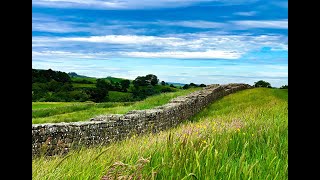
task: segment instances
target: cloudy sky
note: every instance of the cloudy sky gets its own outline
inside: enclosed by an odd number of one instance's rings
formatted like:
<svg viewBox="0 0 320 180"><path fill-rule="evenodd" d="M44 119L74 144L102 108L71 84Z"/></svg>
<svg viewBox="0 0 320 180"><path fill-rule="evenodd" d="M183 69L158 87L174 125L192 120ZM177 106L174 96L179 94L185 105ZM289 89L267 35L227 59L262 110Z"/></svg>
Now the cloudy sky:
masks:
<svg viewBox="0 0 320 180"><path fill-rule="evenodd" d="M242 82L252 84L260 79L270 82L272 86L278 87L288 83L288 2L280 0L103 0L32 0L32 67L38 69L50 69L68 72L75 72L79 74L95 77L105 77L110 76L134 79L138 76L143 76L151 73L157 75L159 79L168 82L218 84Z"/></svg>

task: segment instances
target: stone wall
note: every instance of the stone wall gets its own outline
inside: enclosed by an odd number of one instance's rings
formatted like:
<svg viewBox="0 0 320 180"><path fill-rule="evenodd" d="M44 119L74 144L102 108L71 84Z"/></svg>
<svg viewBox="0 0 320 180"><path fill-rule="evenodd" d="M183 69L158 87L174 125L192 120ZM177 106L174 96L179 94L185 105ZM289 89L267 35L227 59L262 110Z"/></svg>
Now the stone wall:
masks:
<svg viewBox="0 0 320 180"><path fill-rule="evenodd" d="M102 144L106 144L115 141L122 140L134 134L142 134L147 132L151 132L155 133L175 126L199 112L203 108L217 99L221 97L240 90L251 88L251 86L246 84L229 84L225 85L210 85L199 91L194 92L186 96L183 96L173 99L167 104L147 110L137 110L131 111L125 114L121 114L101 115L91 119L91 121L82 122L64 123L32 124L32 156L42 154L49 155L62 154L68 152L71 147L88 146Z"/></svg>

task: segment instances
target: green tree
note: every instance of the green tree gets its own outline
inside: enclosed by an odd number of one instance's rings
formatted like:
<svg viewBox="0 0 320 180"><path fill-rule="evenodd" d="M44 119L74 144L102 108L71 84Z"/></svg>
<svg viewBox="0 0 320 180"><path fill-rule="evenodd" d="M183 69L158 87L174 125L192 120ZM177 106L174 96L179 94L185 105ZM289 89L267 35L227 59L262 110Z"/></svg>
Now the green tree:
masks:
<svg viewBox="0 0 320 180"><path fill-rule="evenodd" d="M112 88L116 91L121 91L122 90L121 86L119 82L115 82L114 84L114 88Z"/></svg>
<svg viewBox="0 0 320 180"><path fill-rule="evenodd" d="M89 93L90 99L91 100L95 102L102 102L107 100L108 96L107 91L103 90L105 89L97 88L91 88L93 89L89 89L87 92L88 95Z"/></svg>
<svg viewBox="0 0 320 180"><path fill-rule="evenodd" d="M60 91L65 91L65 92L69 91L73 91L73 89L74 89L72 84L70 83L65 83L65 85L64 83L60 89Z"/></svg>
<svg viewBox="0 0 320 180"><path fill-rule="evenodd" d="M121 90L125 92L127 92L127 88L128 89L130 85L130 81L128 80L123 80L120 82L121 86Z"/></svg>
<svg viewBox="0 0 320 180"><path fill-rule="evenodd" d="M96 87L97 89L101 89L107 91L109 88L109 86L107 82L103 79L97 79L96 83Z"/></svg>
<svg viewBox="0 0 320 180"><path fill-rule="evenodd" d="M197 87L199 86L193 83L191 83L190 82L189 87Z"/></svg>
<svg viewBox="0 0 320 180"><path fill-rule="evenodd" d="M186 89L190 88L189 87L189 86L190 85L186 84L181 88Z"/></svg>
<svg viewBox="0 0 320 180"><path fill-rule="evenodd" d="M149 75L146 75L146 79L149 83L150 84L153 86L156 86L154 85L158 84L159 80L156 75L151 74L147 74Z"/></svg>
<svg viewBox="0 0 320 180"><path fill-rule="evenodd" d="M152 85L148 85L144 91L144 93L146 96L150 96L157 93L156 92L156 91Z"/></svg>
<svg viewBox="0 0 320 180"><path fill-rule="evenodd" d="M46 79L48 81L52 80L55 76L55 72L51 69L46 70L42 71L43 73L43 75Z"/></svg>
<svg viewBox="0 0 320 180"><path fill-rule="evenodd" d="M163 81L161 81L161 85L164 86L165 86L165 82Z"/></svg>
<svg viewBox="0 0 320 180"><path fill-rule="evenodd" d="M146 81L146 77L142 76L138 76L133 82L134 86L136 87L143 86L147 86L148 84L147 79Z"/></svg>
<svg viewBox="0 0 320 180"><path fill-rule="evenodd" d="M63 85L61 82L57 82L56 80L52 80L47 84L47 87L48 91L55 92L61 91L60 90Z"/></svg>
<svg viewBox="0 0 320 180"><path fill-rule="evenodd" d="M268 82L261 80L257 81L259 82L254 82L254 86L257 87L264 87L271 88L271 84Z"/></svg>
<svg viewBox="0 0 320 180"><path fill-rule="evenodd" d="M281 89L288 89L288 85L284 85L279 88Z"/></svg>
<svg viewBox="0 0 320 180"><path fill-rule="evenodd" d="M106 82L104 79L97 79L96 88L90 90L89 93L91 99L95 102L100 102L107 101L108 97L108 92L112 86L111 84Z"/></svg>
<svg viewBox="0 0 320 180"><path fill-rule="evenodd" d="M64 83L71 82L71 78L70 77L67 73L58 71L57 73L56 71L54 78L52 78L56 80L56 81Z"/></svg>
<svg viewBox="0 0 320 180"><path fill-rule="evenodd" d="M69 94L69 95L72 99L72 101L78 101L83 102L89 100L89 98L90 98L88 94L87 95L84 91L78 90L74 91L71 91Z"/></svg>

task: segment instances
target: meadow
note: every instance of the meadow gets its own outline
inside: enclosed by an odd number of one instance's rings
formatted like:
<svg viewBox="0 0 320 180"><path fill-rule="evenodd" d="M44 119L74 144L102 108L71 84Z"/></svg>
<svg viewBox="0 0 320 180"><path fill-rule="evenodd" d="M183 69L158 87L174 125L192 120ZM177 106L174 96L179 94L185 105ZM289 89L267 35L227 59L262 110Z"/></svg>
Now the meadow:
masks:
<svg viewBox="0 0 320 180"><path fill-rule="evenodd" d="M81 102L74 103L76 102L33 102L32 105L32 118L50 117L51 116L58 115L75 112L78 111L88 110L94 108L108 108L120 106L127 106L133 104L132 102L126 102L122 103L114 102L107 102L101 103L87 102L79 103Z"/></svg>
<svg viewBox="0 0 320 180"><path fill-rule="evenodd" d="M244 90L224 97L211 104L196 115L175 128L155 134L147 134L143 136L134 136L123 141L104 146L73 150L65 156L39 157L32 160L32 179L185 179L259 179L263 180L276 179L288 179L288 90L265 88L253 88L255 89ZM124 109L131 107L126 105Z"/></svg>
<svg viewBox="0 0 320 180"><path fill-rule="evenodd" d="M32 110L34 110L48 108L61 107L75 104L77 103L71 102L32 102Z"/></svg>
<svg viewBox="0 0 320 180"><path fill-rule="evenodd" d="M179 96L183 96L195 91L202 89L200 88L190 88L190 89L167 93L162 93L158 95L151 96L141 101L133 102L114 102L96 103L80 102L76 103L68 102L32 102L32 124L46 123L69 122L86 121L95 116L102 114L124 114L131 110L139 110L148 109L168 103L172 99ZM122 92L113 92L112 97L118 94Z"/></svg>

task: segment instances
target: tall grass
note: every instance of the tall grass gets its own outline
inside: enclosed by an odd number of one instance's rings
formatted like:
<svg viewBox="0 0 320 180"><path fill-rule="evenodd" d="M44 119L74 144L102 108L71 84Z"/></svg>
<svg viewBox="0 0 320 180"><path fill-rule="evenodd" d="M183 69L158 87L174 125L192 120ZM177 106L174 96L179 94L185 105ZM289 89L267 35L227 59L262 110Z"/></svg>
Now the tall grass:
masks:
<svg viewBox="0 0 320 180"><path fill-rule="evenodd" d="M86 105L81 106L77 106L66 108L62 107L58 109L54 109L38 111L32 111L36 112L32 119L32 124L46 123L69 122L86 121L95 116L102 114L124 114L131 110L139 110L148 109L168 103L172 99L179 96L183 96L202 88L190 88L190 89L167 93L162 93L158 95L151 96L141 101L136 102L132 104L125 103L124 102L122 106L121 103L103 103L109 106L107 107L102 107L98 105L92 107L91 105L85 106ZM38 115L41 114L43 115Z"/></svg>
<svg viewBox="0 0 320 180"><path fill-rule="evenodd" d="M33 179L101 179L102 177L112 179L119 178L166 179L258 179L264 180L273 179L288 179L288 114L287 91L275 89L256 88L239 92L222 98L209 106L185 123L175 128L160 133L130 138L124 141L116 142L104 147L86 148L71 151L66 157L42 157L32 160L32 173Z"/></svg>

